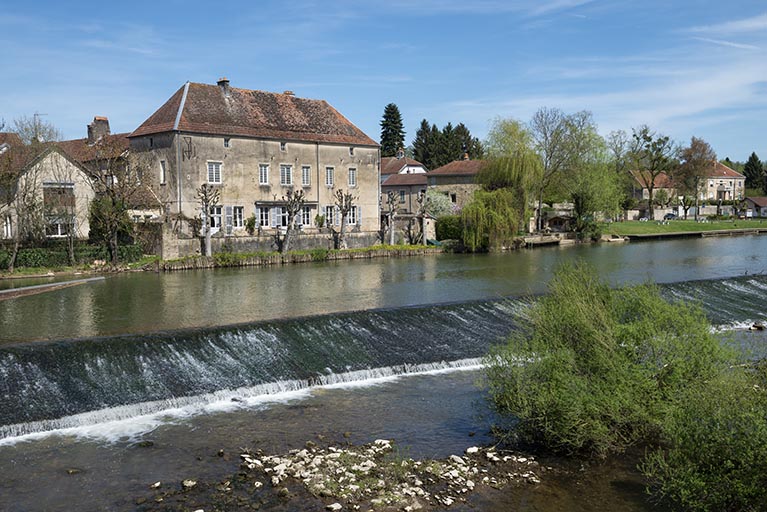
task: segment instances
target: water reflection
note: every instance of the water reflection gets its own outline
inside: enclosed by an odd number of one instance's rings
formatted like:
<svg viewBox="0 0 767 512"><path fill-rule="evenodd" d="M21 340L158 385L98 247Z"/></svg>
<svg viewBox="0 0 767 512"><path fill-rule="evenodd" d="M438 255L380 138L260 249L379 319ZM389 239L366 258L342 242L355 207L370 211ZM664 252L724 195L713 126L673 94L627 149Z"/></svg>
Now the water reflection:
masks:
<svg viewBox="0 0 767 512"><path fill-rule="evenodd" d="M397 259L356 260L276 267L177 272L164 274L144 273L119 275L97 282L48 293L0 302L0 341L19 342L41 339L92 336L228 324L363 309L502 297L542 292L552 272L562 261L587 260L613 283L647 281L672 282L767 272L767 237L741 237L691 239L625 244L607 244L548 248L503 254L477 255L442 255Z"/></svg>

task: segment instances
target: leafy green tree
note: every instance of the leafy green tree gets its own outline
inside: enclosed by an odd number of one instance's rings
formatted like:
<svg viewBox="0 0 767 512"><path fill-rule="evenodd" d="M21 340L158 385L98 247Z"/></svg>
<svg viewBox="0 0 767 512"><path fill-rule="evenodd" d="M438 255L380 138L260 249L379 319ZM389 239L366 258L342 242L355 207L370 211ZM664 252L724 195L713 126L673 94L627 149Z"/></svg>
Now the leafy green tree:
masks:
<svg viewBox="0 0 767 512"><path fill-rule="evenodd" d="M744 187L753 189L764 190L767 194L767 183L765 180L765 173L764 166L755 152L752 152L744 167L744 174L746 178Z"/></svg>
<svg viewBox="0 0 767 512"><path fill-rule="evenodd" d="M537 230L542 230L542 209L544 193L563 181L554 179L564 174L576 171L594 148L595 143L599 140L596 127L590 112L583 111L572 114L566 114L559 109L541 108L533 116L527 128L532 135L535 149L542 161L542 172L537 189Z"/></svg>
<svg viewBox="0 0 767 512"><path fill-rule="evenodd" d="M574 205L575 232L583 234L589 232L594 236L598 235L597 228L597 217L599 213L612 217L618 214L621 208L621 203L624 197L620 176L613 171L607 162L595 162L590 165L586 166L568 179L568 187L570 191L570 197Z"/></svg>
<svg viewBox="0 0 767 512"><path fill-rule="evenodd" d="M682 162L674 176L674 181L680 193L685 196L692 196L696 208L695 219L698 219L698 208L701 191L701 184L706 177L710 174L713 164L716 160L716 154L710 145L702 139L692 136L690 145L681 149L679 155ZM685 208L685 219L687 216L687 208Z"/></svg>
<svg viewBox="0 0 767 512"><path fill-rule="evenodd" d="M472 251L510 246L517 234L523 227L529 214L528 206L536 183L539 179L541 170L540 161L537 156L529 152L523 152L504 157L488 160L477 175L477 182L483 186L483 190L475 192L471 202L462 209L463 234L464 244Z"/></svg>
<svg viewBox="0 0 767 512"><path fill-rule="evenodd" d="M385 106L381 124L381 157L390 157L395 156L400 148L404 148L405 133L402 118L399 110L396 104L392 103Z"/></svg>
<svg viewBox="0 0 767 512"><path fill-rule="evenodd" d="M676 159L678 151L675 144L669 137L653 132L648 126L644 125L633 130L632 141L632 148L630 152L630 159L637 173L637 178L642 186L648 190L649 198L649 217L654 219L655 181L662 173L672 174L678 164Z"/></svg>
<svg viewBox="0 0 767 512"><path fill-rule="evenodd" d="M532 135L522 122L512 118L503 118L497 117L493 121L484 145L488 157L493 158L497 158L512 155L516 153L528 152L532 151L533 145L533 140Z"/></svg>

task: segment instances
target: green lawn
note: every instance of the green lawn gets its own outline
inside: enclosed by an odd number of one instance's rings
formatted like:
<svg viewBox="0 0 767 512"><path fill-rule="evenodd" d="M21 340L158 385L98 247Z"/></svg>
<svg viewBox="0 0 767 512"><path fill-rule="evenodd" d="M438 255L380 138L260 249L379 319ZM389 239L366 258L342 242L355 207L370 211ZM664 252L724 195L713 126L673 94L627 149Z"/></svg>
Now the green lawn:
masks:
<svg viewBox="0 0 767 512"><path fill-rule="evenodd" d="M767 221L753 219L755 220L726 220L706 222L696 222L693 220L672 220L667 222L667 224L663 224L658 221L650 222L629 221L621 222L615 222L603 225L603 233L622 236L627 235L658 234L668 233L691 232L722 230L767 228Z"/></svg>

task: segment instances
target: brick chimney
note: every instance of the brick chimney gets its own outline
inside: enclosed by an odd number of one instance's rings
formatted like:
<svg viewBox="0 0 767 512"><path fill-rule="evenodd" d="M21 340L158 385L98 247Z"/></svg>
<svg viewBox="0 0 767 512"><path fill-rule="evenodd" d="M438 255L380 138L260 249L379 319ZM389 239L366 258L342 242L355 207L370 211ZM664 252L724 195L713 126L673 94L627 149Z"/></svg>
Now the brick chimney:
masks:
<svg viewBox="0 0 767 512"><path fill-rule="evenodd" d="M222 91L224 95L228 97L229 95L230 90L229 81L226 77L222 77L217 81L217 85L219 86Z"/></svg>
<svg viewBox="0 0 767 512"><path fill-rule="evenodd" d="M92 144L104 137L110 135L110 129L108 117L99 116L95 116L92 122L87 126L88 138L88 143Z"/></svg>

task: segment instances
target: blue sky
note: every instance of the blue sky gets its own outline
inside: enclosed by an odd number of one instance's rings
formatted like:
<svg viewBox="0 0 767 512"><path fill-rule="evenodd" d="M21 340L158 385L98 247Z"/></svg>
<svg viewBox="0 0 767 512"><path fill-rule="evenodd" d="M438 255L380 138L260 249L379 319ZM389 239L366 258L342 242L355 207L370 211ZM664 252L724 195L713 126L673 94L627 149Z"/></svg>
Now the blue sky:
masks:
<svg viewBox="0 0 767 512"><path fill-rule="evenodd" d="M149 2L13 2L0 9L0 117L8 121L39 111L68 138L85 137L85 126L96 115L109 116L113 132L132 131L187 81L211 83L226 75L233 86L279 92L292 89L300 97L325 99L377 141L383 107L391 101L400 106L410 144L422 118L441 124L464 122L475 135L484 138L493 117L513 117L526 121L540 106L557 107L567 112L591 110L602 134L645 124L685 144L693 134L710 142L719 156L744 161L753 150L767 160L767 5L762 1L509 0L386 0L202 2L172 0Z"/></svg>

